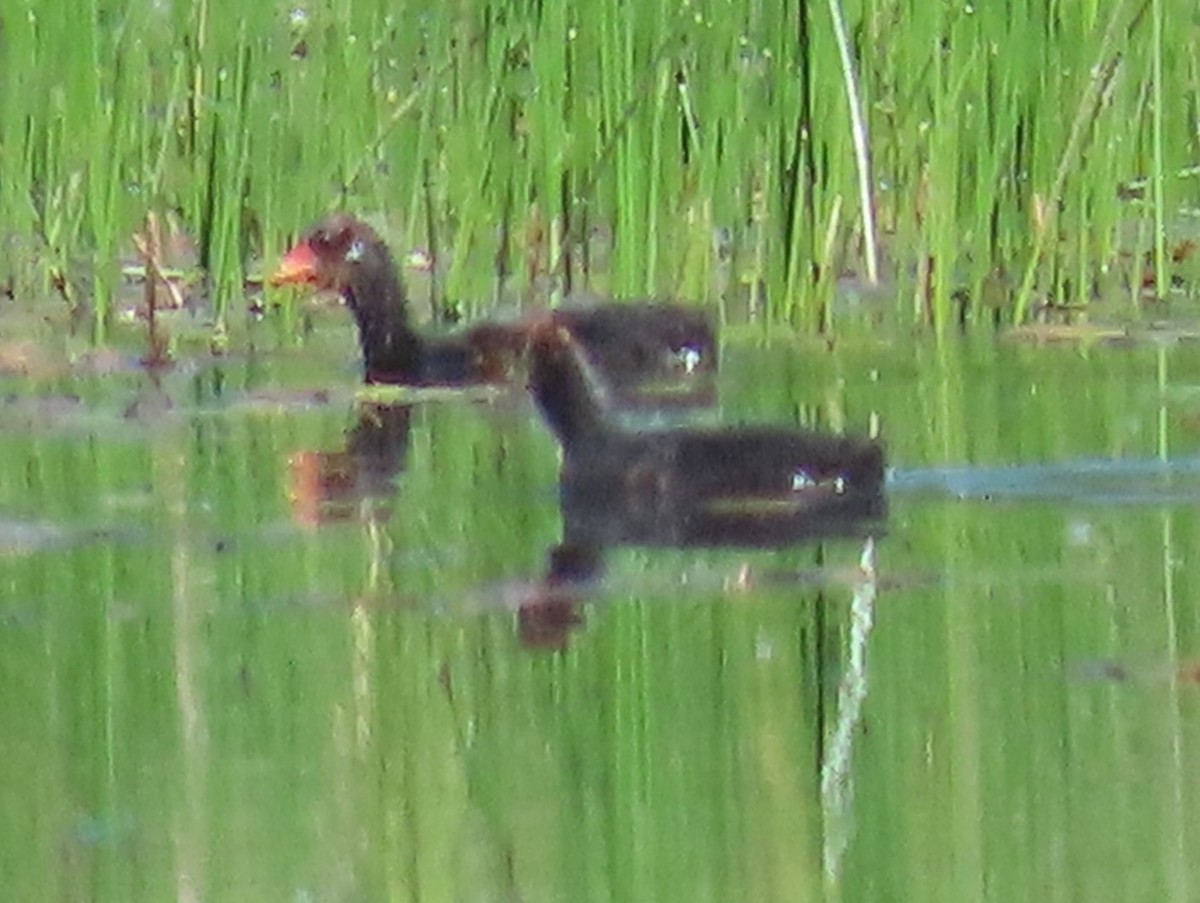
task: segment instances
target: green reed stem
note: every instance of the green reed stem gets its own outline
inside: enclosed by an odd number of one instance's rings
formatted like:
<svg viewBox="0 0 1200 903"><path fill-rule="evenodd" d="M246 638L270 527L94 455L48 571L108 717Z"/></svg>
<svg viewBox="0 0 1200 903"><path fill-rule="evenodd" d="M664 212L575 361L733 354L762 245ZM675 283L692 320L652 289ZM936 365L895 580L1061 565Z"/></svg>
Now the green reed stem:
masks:
<svg viewBox="0 0 1200 903"><path fill-rule="evenodd" d="M1166 207L1164 195L1165 170L1164 153L1164 108L1168 101L1163 88L1163 25L1164 13L1162 0L1152 0L1151 20L1152 24L1151 58L1152 62L1152 144L1153 148L1152 179L1154 223L1154 244L1153 248L1154 276L1159 296L1165 296L1170 286L1169 258L1166 246Z"/></svg>
<svg viewBox="0 0 1200 903"><path fill-rule="evenodd" d="M1092 76L1088 81L1075 113L1048 196L1046 220L1037 234L1016 298L1013 311L1013 322L1020 322L1025 319L1031 300L1041 258L1056 230L1058 201L1062 198L1067 179L1082 150L1098 114L1101 100L1121 64L1121 57L1116 51L1116 45L1124 23L1127 0L1122 0L1112 8L1099 48Z"/></svg>

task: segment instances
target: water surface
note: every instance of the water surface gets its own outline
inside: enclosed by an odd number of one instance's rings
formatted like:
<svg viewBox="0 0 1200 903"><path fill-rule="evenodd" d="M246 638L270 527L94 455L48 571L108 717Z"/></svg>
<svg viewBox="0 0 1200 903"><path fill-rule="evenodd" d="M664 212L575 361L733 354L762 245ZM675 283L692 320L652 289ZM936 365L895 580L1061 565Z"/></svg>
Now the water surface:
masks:
<svg viewBox="0 0 1200 903"><path fill-rule="evenodd" d="M0 382L0 719L4 723L0 868L12 899L561 900L1194 899L1197 863L1190 817L1200 786L1187 758L1198 724L1195 500L1200 489L1200 354L1190 341L1033 345L986 336L935 343L899 330L851 330L831 344L733 328L724 347L719 421L787 423L885 435L893 470L884 531L775 550L604 549L604 576L575 593L548 593L542 577L563 532L555 492L557 449L521 392L420 401L365 440L356 430L354 338L336 310L302 343L261 322L225 358L187 357L165 374L125 365L10 367Z"/></svg>

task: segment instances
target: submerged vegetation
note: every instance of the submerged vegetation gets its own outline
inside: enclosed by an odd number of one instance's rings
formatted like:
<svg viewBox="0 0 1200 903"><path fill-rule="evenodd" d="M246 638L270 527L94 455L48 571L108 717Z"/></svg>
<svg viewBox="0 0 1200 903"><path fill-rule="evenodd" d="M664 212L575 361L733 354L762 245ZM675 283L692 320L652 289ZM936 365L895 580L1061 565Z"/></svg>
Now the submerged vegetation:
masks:
<svg viewBox="0 0 1200 903"><path fill-rule="evenodd" d="M149 213L170 214L193 236L220 323L241 301L245 276L315 214L334 206L380 212L434 259L444 304L469 308L506 297L587 288L615 294L669 294L745 306L764 322L828 327L835 279L868 280L867 248L878 238L882 276L901 309L940 328L961 317L1022 321L1046 306L1075 307L1101 296L1164 294L1190 254L1188 211L1197 205L1200 22L1194 4L1159 0L1116 0L1108 4L933 4L914 2L733 4L716 0L453 4L342 0L253 4L143 0L114 6L79 0L47 4L18 0L0 11L0 220L4 225L0 275L12 292L60 291L74 304L94 303L102 324L134 235ZM857 93L862 128L854 129L847 84ZM869 176L861 173L855 135L869 152Z"/></svg>

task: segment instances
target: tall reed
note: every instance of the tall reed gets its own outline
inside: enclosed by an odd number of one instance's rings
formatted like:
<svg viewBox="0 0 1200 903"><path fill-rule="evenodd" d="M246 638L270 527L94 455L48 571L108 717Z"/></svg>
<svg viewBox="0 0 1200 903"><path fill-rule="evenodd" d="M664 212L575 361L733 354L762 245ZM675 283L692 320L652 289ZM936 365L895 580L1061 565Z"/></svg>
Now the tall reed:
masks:
<svg viewBox="0 0 1200 903"><path fill-rule="evenodd" d="M764 322L813 329L836 325L836 281L869 276L866 256L879 238L884 282L896 283L899 309L938 325L983 317L1027 318L1050 302L1079 306L1116 278L1140 289L1147 249L1164 288L1181 206L1196 204L1197 183L1175 176L1193 163L1196 37L1186 9L1156 0L1122 0L1103 9L1020 0L1006 6L949 6L901 0L831 6L795 2L734 7L711 0L596 5L575 0L526 7L492 1L463 8L418 1L402 10L363 0L241 6L225 0L106 9L93 0L66 0L52 7L22 2L0 11L0 79L17 87L0 95L0 207L8 233L3 261L13 279L28 286L93 287L98 324L104 323L126 237L148 208L175 209L197 237L219 323L240 300L243 276L309 218L330 205L380 212L438 262L435 315L466 313L495 299L585 287L619 294L681 294L742 310ZM860 189L854 135L862 138L875 175L866 196ZM1136 205L1118 200L1117 192L1145 175L1154 177ZM846 56L838 56L833 11L845 19ZM863 215L864 202L878 210L878 237ZM1125 237L1141 221L1143 238L1131 246Z"/></svg>

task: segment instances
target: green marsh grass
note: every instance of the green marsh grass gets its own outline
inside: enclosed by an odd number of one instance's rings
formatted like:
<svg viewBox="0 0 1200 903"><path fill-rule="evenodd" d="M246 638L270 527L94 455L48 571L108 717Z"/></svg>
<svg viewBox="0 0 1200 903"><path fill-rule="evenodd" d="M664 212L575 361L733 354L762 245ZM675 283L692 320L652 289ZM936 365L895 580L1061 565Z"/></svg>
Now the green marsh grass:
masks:
<svg viewBox="0 0 1200 903"><path fill-rule="evenodd" d="M1197 181L1176 176L1196 161L1197 31L1191 6L1168 0L1124 0L1101 8L1020 1L1005 7L914 3L729 5L711 0L600 6L575 0L545 5L415 3L403 8L368 2L136 4L115 12L88 0L67 0L52 7L20 2L0 11L0 80L16 88L0 94L0 210L7 233L2 273L27 290L45 290L62 277L104 325L119 272L115 262L148 209L175 210L197 238L219 325L241 305L243 280L314 215L334 205L383 214L412 245L426 247L439 264L433 314L470 314L494 302L583 288L619 295L684 295L766 323L821 330L836 323L832 299L839 276L870 282L872 249L878 241L883 283L898 285L897 308L941 328L959 318L1026 320L1048 302L1081 306L1111 282L1137 295L1147 251L1161 286L1167 285L1180 208L1197 205ZM1145 177L1150 187L1137 204L1117 199L1118 188ZM863 122L854 130L846 84L850 66ZM832 8L845 18L848 56L839 57ZM874 169L866 200L858 182L864 158ZM714 259L718 243L730 249L727 271Z"/></svg>

